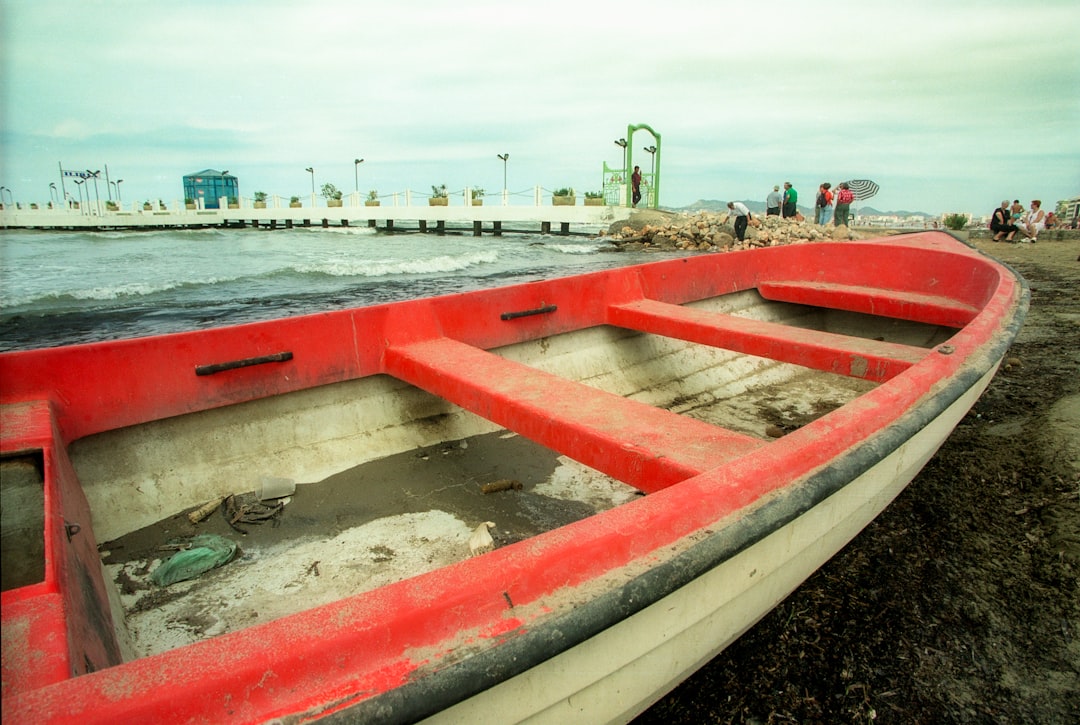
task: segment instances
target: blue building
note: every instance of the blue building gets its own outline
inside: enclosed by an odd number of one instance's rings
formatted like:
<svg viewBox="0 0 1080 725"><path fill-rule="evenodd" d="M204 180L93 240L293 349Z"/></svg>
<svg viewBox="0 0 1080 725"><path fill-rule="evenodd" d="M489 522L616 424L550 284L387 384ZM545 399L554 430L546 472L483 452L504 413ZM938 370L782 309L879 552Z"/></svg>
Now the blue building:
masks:
<svg viewBox="0 0 1080 725"><path fill-rule="evenodd" d="M184 176L183 181L185 199L191 199L198 203L201 199L203 208L210 209L219 209L219 199L223 197L230 199L239 199L239 190L237 177L230 175L227 170L223 172L212 169L205 170Z"/></svg>

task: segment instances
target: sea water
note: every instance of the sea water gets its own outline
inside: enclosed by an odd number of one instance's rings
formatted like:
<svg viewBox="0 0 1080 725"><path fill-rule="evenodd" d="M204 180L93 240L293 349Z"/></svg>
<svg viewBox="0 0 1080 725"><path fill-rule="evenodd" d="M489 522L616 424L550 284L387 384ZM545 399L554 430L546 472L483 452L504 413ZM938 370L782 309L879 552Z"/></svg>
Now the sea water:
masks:
<svg viewBox="0 0 1080 725"><path fill-rule="evenodd" d="M575 235L514 234L473 236L471 231L445 234L386 232L364 227L297 228L276 230L211 228L194 230L100 231L3 230L0 234L0 351L34 348L185 331L544 279L659 259L656 253L614 253L596 229L580 228Z"/></svg>

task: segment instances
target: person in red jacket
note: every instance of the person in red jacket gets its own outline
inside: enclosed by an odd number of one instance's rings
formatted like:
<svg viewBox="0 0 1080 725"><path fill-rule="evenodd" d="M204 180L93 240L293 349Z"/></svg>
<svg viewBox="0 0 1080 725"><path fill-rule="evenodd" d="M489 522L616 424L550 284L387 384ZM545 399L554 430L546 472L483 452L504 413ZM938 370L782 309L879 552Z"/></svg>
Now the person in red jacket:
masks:
<svg viewBox="0 0 1080 725"><path fill-rule="evenodd" d="M838 187L838 191L836 195L835 222L835 226L847 226L850 216L850 206L854 200L854 194L850 189L846 182L841 182Z"/></svg>

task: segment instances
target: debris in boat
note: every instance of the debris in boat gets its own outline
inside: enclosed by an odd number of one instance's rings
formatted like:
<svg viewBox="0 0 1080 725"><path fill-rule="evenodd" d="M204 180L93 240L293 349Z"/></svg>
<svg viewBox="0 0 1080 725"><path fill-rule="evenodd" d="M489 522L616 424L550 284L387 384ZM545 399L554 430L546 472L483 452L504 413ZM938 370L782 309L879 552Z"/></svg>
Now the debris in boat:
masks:
<svg viewBox="0 0 1080 725"><path fill-rule="evenodd" d="M512 479L501 479L481 485L481 492L487 494L510 490L523 490L523 485L520 481Z"/></svg>
<svg viewBox="0 0 1080 725"><path fill-rule="evenodd" d="M769 424L765 429L765 434L772 438L779 438L784 436L785 434L784 430L780 427L773 424Z"/></svg>
<svg viewBox="0 0 1080 725"><path fill-rule="evenodd" d="M255 492L256 496L259 500L277 499L290 496L294 494L296 489L296 484L293 479L280 477L266 476L261 476Z"/></svg>
<svg viewBox="0 0 1080 725"><path fill-rule="evenodd" d="M281 500L274 504L265 504L258 500L254 494L245 494L241 495L230 495L223 502L222 509L226 520L233 529L241 533L248 533L241 528L237 524L259 524L277 517L284 508L285 502Z"/></svg>
<svg viewBox="0 0 1080 725"><path fill-rule="evenodd" d="M494 541L488 530L496 525L492 522L488 521L481 524L474 530L469 539L469 547L472 554L475 555L488 551L494 548Z"/></svg>
<svg viewBox="0 0 1080 725"><path fill-rule="evenodd" d="M196 509L188 513L188 517L192 524L196 524L202 521L212 514L221 504L225 497L219 497L210 501Z"/></svg>
<svg viewBox="0 0 1080 725"><path fill-rule="evenodd" d="M190 547L179 551L156 568L151 575L151 580L159 586L168 586L174 583L195 578L230 561L236 552L237 545L230 540L214 534L199 534L190 539Z"/></svg>

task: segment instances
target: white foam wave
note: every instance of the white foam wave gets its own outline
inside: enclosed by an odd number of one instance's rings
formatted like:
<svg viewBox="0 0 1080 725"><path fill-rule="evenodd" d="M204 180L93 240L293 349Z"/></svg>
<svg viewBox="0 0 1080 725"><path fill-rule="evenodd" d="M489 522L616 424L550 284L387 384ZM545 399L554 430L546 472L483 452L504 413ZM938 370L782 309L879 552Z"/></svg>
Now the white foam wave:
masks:
<svg viewBox="0 0 1080 725"><path fill-rule="evenodd" d="M298 266L297 271L303 273L314 273L340 277L358 276L365 277L435 274L454 272L480 265L496 263L500 255L493 250L461 255L444 255L423 259L390 259L380 260L348 259L328 260L314 264Z"/></svg>
<svg viewBox="0 0 1080 725"><path fill-rule="evenodd" d="M555 244L547 243L543 246L547 249L565 254L580 255L587 255L596 253L600 247L591 244L587 245L577 244Z"/></svg>

